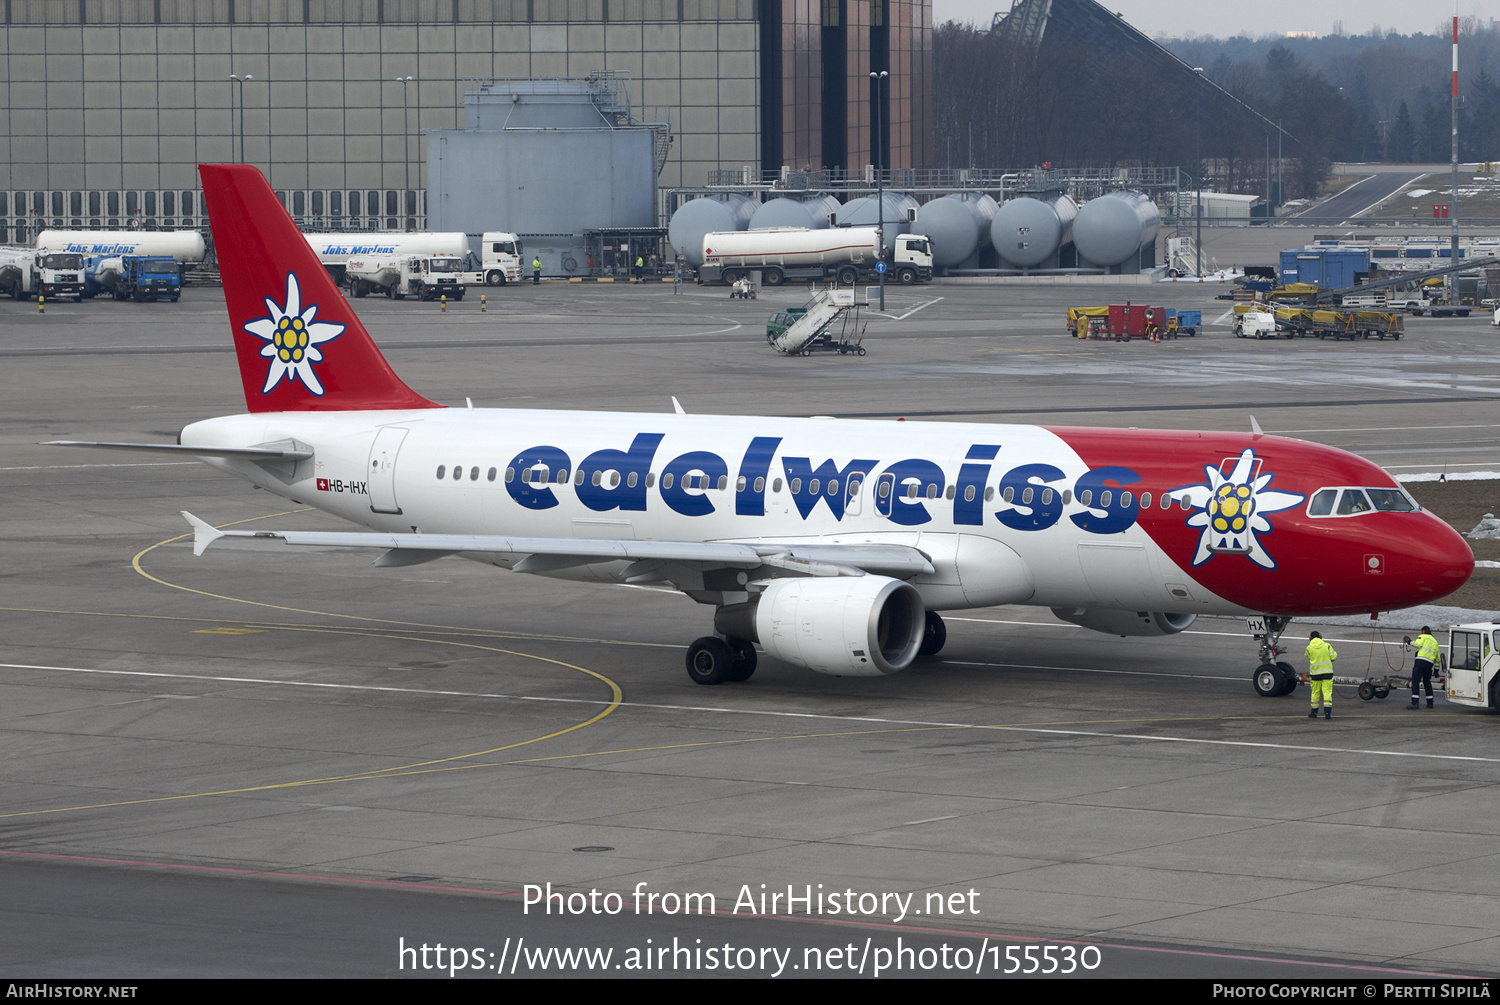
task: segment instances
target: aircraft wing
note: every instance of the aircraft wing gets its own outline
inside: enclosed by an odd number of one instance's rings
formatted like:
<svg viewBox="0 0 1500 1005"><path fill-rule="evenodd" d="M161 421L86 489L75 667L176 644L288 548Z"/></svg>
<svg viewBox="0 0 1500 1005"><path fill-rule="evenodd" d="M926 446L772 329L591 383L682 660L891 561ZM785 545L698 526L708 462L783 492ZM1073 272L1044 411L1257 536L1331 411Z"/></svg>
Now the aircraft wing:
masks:
<svg viewBox="0 0 1500 1005"><path fill-rule="evenodd" d="M706 542L597 538L555 538L485 535L255 530L223 532L184 510L182 514L194 530L194 554L199 555L220 538L279 539L290 545L381 549L386 552L374 564L384 567L415 565L451 554L473 552L524 556L511 568L519 572L543 572L599 562L624 561L691 565L700 568L734 568L750 570L768 566L815 577L869 573L905 578L935 571L928 557L918 549L902 545L753 542Z"/></svg>

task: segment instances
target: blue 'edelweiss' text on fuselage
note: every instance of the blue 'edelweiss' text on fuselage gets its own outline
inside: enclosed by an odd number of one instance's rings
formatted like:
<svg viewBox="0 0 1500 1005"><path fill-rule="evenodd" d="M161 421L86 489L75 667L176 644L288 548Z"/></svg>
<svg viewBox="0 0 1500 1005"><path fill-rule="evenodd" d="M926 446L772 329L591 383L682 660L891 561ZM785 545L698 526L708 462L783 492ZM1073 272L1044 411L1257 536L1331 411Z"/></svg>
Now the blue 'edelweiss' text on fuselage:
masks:
<svg viewBox="0 0 1500 1005"><path fill-rule="evenodd" d="M781 456L781 468L800 516L808 520L821 503L840 522L849 500L867 480L876 479L875 510L895 524L914 527L933 520L927 504L951 501L954 525L983 525L986 493L999 445L971 445L955 479L950 501L943 467L929 459L909 458L884 465L876 459L854 458L841 465L831 458L815 466L810 457ZM566 450L546 444L520 450L510 461L504 486L512 499L527 509L543 510L558 506L557 490L569 487L584 506L595 511L646 511L651 473L663 433L640 433L627 450L607 449L591 452L575 469ZM1115 466L1090 469L1064 487L1065 472L1049 463L1029 463L1009 469L999 480L995 491L1008 508L993 514L1000 523L1019 531L1040 531L1055 525L1064 513L1066 487L1085 509L1068 517L1078 528L1094 534L1116 534L1135 524L1139 511L1138 495L1128 489L1142 480L1133 469ZM677 456L663 466L653 485L665 504L677 514L698 518L717 511L706 491L727 481L731 468L720 455L696 449ZM765 494L781 437L754 437L740 461L735 484L735 513L740 516L765 516Z"/></svg>

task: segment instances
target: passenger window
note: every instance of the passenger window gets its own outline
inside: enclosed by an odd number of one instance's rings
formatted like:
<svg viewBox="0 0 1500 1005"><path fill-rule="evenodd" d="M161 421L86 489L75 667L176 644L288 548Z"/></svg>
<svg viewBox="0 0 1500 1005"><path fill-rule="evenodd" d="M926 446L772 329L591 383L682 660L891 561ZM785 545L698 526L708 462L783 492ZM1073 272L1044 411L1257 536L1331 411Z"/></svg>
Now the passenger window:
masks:
<svg viewBox="0 0 1500 1005"><path fill-rule="evenodd" d="M1008 485L1004 490L1002 494L1003 501L1009 504L1013 502L1014 498L1014 488Z"/></svg>
<svg viewBox="0 0 1500 1005"><path fill-rule="evenodd" d="M439 465L437 468L436 475L437 479L441 480L445 477L446 469L446 465Z"/></svg>
<svg viewBox="0 0 1500 1005"><path fill-rule="evenodd" d="M470 481L478 481L480 471L479 467L475 466L470 469Z"/></svg>
<svg viewBox="0 0 1500 1005"><path fill-rule="evenodd" d="M985 490L984 498L986 502L991 502L994 497L994 486L988 486Z"/></svg>
<svg viewBox="0 0 1500 1005"><path fill-rule="evenodd" d="M455 465L452 474L454 480L461 480L463 472L461 465Z"/></svg>
<svg viewBox="0 0 1500 1005"><path fill-rule="evenodd" d="M615 488L619 486L621 479L620 473L617 471L610 471L610 477L609 488Z"/></svg>
<svg viewBox="0 0 1500 1005"><path fill-rule="evenodd" d="M779 494L782 490L782 481L779 477L773 480L773 492Z"/></svg>
<svg viewBox="0 0 1500 1005"><path fill-rule="evenodd" d="M1065 489L1063 492L1063 503L1066 505L1072 503L1072 495L1070 489Z"/></svg>
<svg viewBox="0 0 1500 1005"><path fill-rule="evenodd" d="M627 487L632 488L636 487L638 480L638 473L631 471L627 477Z"/></svg>
<svg viewBox="0 0 1500 1005"><path fill-rule="evenodd" d="M1080 504L1086 507L1091 506L1092 498L1092 492L1088 488L1079 493L1078 497Z"/></svg>
<svg viewBox="0 0 1500 1005"><path fill-rule="evenodd" d="M1022 505L1029 505L1032 503L1034 495L1034 491L1032 487L1026 487L1021 494ZM1007 493L1011 490L1007 489Z"/></svg>
<svg viewBox="0 0 1500 1005"><path fill-rule="evenodd" d="M827 494L830 496L835 496L838 492L838 480L830 479L827 486Z"/></svg>
<svg viewBox="0 0 1500 1005"><path fill-rule="evenodd" d="M810 480L809 485L809 494L814 495L818 494L820 487L820 480L816 478Z"/></svg>
<svg viewBox="0 0 1500 1005"><path fill-rule="evenodd" d="M596 487L601 485L603 472L597 469L592 475L591 480L591 484Z"/></svg>
<svg viewBox="0 0 1500 1005"><path fill-rule="evenodd" d="M1332 513L1334 502L1338 494L1336 489L1321 489L1313 497L1308 510L1310 516L1327 516Z"/></svg>
<svg viewBox="0 0 1500 1005"><path fill-rule="evenodd" d="M562 485L568 483L568 470L565 468L561 468L557 471L555 480L558 485Z"/></svg>
<svg viewBox="0 0 1500 1005"><path fill-rule="evenodd" d="M497 470L494 466L488 469L487 477L488 481L493 482L496 480L497 474Z"/></svg>
<svg viewBox="0 0 1500 1005"><path fill-rule="evenodd" d="M585 472L581 469L576 469L574 475L574 486L582 486L585 479Z"/></svg>
<svg viewBox="0 0 1500 1005"><path fill-rule="evenodd" d="M1120 507L1127 509L1131 507L1133 500L1132 494L1129 492L1125 492L1121 494L1120 503Z"/></svg>
<svg viewBox="0 0 1500 1005"><path fill-rule="evenodd" d="M916 483L913 483L908 486L907 498L914 501L918 495L920 486Z"/></svg>
<svg viewBox="0 0 1500 1005"><path fill-rule="evenodd" d="M938 492L938 488L936 483L932 483L927 486L926 495L927 499L936 499Z"/></svg>
<svg viewBox="0 0 1500 1005"><path fill-rule="evenodd" d="M1359 489L1344 489L1339 502L1338 515L1342 516L1360 514L1371 510L1370 504L1363 491Z"/></svg>
<svg viewBox="0 0 1500 1005"><path fill-rule="evenodd" d="M949 485L946 490L945 494L945 498L949 500L954 500L956 493L956 487L953 485Z"/></svg>
<svg viewBox="0 0 1500 1005"><path fill-rule="evenodd" d="M885 499L890 495L890 483L884 482L879 485L879 492L880 498Z"/></svg>
<svg viewBox="0 0 1500 1005"><path fill-rule="evenodd" d="M662 488L665 490L670 490L674 483L674 475L669 472L663 475L661 481Z"/></svg>
<svg viewBox="0 0 1500 1005"><path fill-rule="evenodd" d="M966 502L970 502L974 501L975 495L975 488L972 484L965 487L964 500Z"/></svg>
<svg viewBox="0 0 1500 1005"><path fill-rule="evenodd" d="M720 475L717 484L717 488L720 492L726 490L728 486L728 475Z"/></svg>
<svg viewBox="0 0 1500 1005"><path fill-rule="evenodd" d="M1044 505L1050 505L1054 495L1054 490L1050 488L1044 488L1041 494L1041 503Z"/></svg>
<svg viewBox="0 0 1500 1005"><path fill-rule="evenodd" d="M736 483L736 492L743 492L746 487L747 481L745 476L738 476Z"/></svg>
<svg viewBox="0 0 1500 1005"><path fill-rule="evenodd" d="M753 484L753 491L758 494L763 492L765 487L765 481L764 477L757 477Z"/></svg>
<svg viewBox="0 0 1500 1005"><path fill-rule="evenodd" d="M800 493L801 489L801 478L792 478L789 484L791 492L795 495Z"/></svg>
<svg viewBox="0 0 1500 1005"><path fill-rule="evenodd" d="M654 487L656 479L654 472L648 472L646 476L646 487L650 488Z"/></svg>
<svg viewBox="0 0 1500 1005"><path fill-rule="evenodd" d="M850 479L847 485L848 494L851 497L858 495L862 488L862 481L857 477Z"/></svg>
<svg viewBox="0 0 1500 1005"><path fill-rule="evenodd" d="M1100 500L1100 507L1106 509L1110 508L1112 499L1112 492L1109 490L1105 490L1101 493Z"/></svg>
<svg viewBox="0 0 1500 1005"><path fill-rule="evenodd" d="M513 482L515 472L513 467L508 467L505 471L504 480L507 484Z"/></svg>

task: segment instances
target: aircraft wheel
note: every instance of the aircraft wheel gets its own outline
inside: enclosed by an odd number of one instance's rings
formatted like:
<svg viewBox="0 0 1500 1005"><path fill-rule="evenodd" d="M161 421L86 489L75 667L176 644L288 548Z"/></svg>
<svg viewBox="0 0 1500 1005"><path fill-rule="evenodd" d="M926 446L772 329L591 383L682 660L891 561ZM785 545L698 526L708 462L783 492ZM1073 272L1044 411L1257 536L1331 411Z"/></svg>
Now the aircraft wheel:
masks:
<svg viewBox="0 0 1500 1005"><path fill-rule="evenodd" d="M837 275L837 280L840 285L845 285L852 286L858 281L858 273L856 269L846 266L838 270Z"/></svg>
<svg viewBox="0 0 1500 1005"><path fill-rule="evenodd" d="M731 679L730 675L735 665L735 658L727 643L715 637L707 636L696 640L689 646L686 656L686 668L689 676L695 683L703 685L716 685Z"/></svg>
<svg viewBox="0 0 1500 1005"><path fill-rule="evenodd" d="M1299 683L1297 671L1291 664L1280 661L1275 664L1282 672L1285 682L1281 694L1288 695L1294 693Z"/></svg>
<svg viewBox="0 0 1500 1005"><path fill-rule="evenodd" d="M1263 697L1275 697L1281 695L1284 684L1282 672L1279 667L1274 664L1267 663L1261 665L1255 672L1252 679L1253 685L1257 694Z"/></svg>
<svg viewBox="0 0 1500 1005"><path fill-rule="evenodd" d="M742 682L749 679L754 673L757 667L758 655L754 646L748 639L731 638L726 642L733 656L733 665L727 677L730 682Z"/></svg>
<svg viewBox="0 0 1500 1005"><path fill-rule="evenodd" d="M926 620L923 637L917 656L922 657L936 655L942 650L946 642L947 635L945 623L939 614L929 610L926 614Z"/></svg>
<svg viewBox="0 0 1500 1005"><path fill-rule="evenodd" d="M771 287L780 286L784 280L784 274L782 270L778 268L768 268L763 271L762 278L763 285Z"/></svg>
<svg viewBox="0 0 1500 1005"><path fill-rule="evenodd" d="M901 285L914 285L917 281L917 273L915 269L909 267L898 270L897 277Z"/></svg>

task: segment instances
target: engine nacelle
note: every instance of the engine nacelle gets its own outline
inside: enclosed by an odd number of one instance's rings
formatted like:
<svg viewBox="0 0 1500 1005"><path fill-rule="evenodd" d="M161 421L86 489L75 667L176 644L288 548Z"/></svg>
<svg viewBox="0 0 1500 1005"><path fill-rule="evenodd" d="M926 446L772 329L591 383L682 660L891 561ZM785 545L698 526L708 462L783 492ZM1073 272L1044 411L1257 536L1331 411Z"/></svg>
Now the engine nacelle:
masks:
<svg viewBox="0 0 1500 1005"><path fill-rule="evenodd" d="M748 627L770 657L822 673L844 676L875 676L896 673L914 661L925 633L925 608L914 586L885 576L779 578L770 583L753 605L721 608L715 619L716 628L729 634L749 638Z"/></svg>
<svg viewBox="0 0 1500 1005"><path fill-rule="evenodd" d="M1160 636L1176 634L1186 629L1194 623L1197 615L1159 612L1134 612L1108 609L1052 608L1052 613L1060 619L1094 631L1121 636Z"/></svg>

